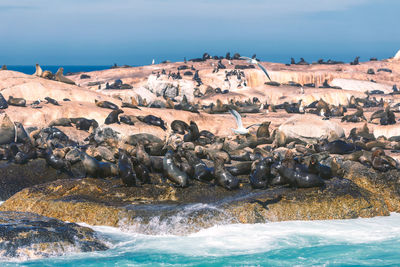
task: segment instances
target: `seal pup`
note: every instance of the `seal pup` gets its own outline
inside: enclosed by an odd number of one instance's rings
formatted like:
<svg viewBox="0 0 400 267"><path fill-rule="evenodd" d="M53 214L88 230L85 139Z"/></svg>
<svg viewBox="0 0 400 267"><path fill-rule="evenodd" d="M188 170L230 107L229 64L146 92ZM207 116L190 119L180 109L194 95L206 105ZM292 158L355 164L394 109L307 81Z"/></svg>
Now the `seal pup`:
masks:
<svg viewBox="0 0 400 267"><path fill-rule="evenodd" d="M121 149L119 151L118 170L119 178L120 176L122 182L125 186L132 187L137 185L137 179L135 171L134 171L132 163L126 151L125 151Z"/></svg>
<svg viewBox="0 0 400 267"><path fill-rule="evenodd" d="M61 82L69 84L75 85L75 82L69 79L64 76L63 75L63 71L64 71L63 67L60 67L56 73L55 76L55 80Z"/></svg>
<svg viewBox="0 0 400 267"><path fill-rule="evenodd" d="M134 120L133 122L132 117L135 117L131 115L121 115L120 118L120 122L122 122L122 123L130 125L134 125Z"/></svg>
<svg viewBox="0 0 400 267"><path fill-rule="evenodd" d="M170 149L165 155L163 161L163 165L164 171L168 179L170 180L177 185L181 187L187 187L188 185L188 178L187 174L179 169L175 164L173 158L173 153Z"/></svg>
<svg viewBox="0 0 400 267"><path fill-rule="evenodd" d="M26 106L26 100L23 98L15 98L11 96L10 95L8 100L9 101L7 101L9 105L24 107Z"/></svg>
<svg viewBox="0 0 400 267"><path fill-rule="evenodd" d="M61 106L60 105L55 99L49 97L45 97L45 101L46 99L47 103L50 103L57 106Z"/></svg>
<svg viewBox="0 0 400 267"><path fill-rule="evenodd" d="M220 159L221 158L216 158L214 162L214 173L215 179L217 184L225 188L225 189L232 190L237 189L239 186L239 179L226 170L224 166L224 160Z"/></svg>
<svg viewBox="0 0 400 267"><path fill-rule="evenodd" d="M104 123L108 125L111 124L115 123L120 124L118 116L120 115L118 114L124 113L123 111L119 109L120 110L114 110L110 112L110 113L105 120L105 122Z"/></svg>

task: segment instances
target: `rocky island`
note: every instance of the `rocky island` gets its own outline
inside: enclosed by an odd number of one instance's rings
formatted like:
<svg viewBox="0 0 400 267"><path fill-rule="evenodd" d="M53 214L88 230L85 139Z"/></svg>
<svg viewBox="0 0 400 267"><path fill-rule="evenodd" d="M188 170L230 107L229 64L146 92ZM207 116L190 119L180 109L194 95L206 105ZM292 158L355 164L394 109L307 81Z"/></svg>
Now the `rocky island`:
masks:
<svg viewBox="0 0 400 267"><path fill-rule="evenodd" d="M40 227L53 227L68 222L69 234L85 231L87 244L74 245L82 251L103 250L108 248L86 228L78 229L74 223L114 226L146 234L170 233L183 235L219 224L295 220L338 219L381 216L400 211L399 165L400 153L400 123L397 115L400 111L400 60L398 55L390 59L345 63L331 60L308 63L303 59L286 64L259 62L268 72L269 77L256 65L240 59L240 55L212 56L206 53L202 57L182 62L167 62L138 67L114 67L107 70L64 75L62 68L55 74L40 68L32 75L0 69L0 198L5 201L0 207L0 211L6 218L0 224L3 233L8 222L21 220L40 221ZM241 121L247 134L235 134L237 118ZM13 246L4 255L19 255Z"/></svg>

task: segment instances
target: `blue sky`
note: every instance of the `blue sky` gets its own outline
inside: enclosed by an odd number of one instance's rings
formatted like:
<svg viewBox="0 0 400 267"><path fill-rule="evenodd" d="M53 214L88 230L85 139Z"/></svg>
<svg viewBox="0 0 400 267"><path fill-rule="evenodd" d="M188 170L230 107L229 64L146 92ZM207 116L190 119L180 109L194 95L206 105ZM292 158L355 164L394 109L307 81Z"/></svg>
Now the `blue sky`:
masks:
<svg viewBox="0 0 400 267"><path fill-rule="evenodd" d="M163 60L182 61L184 56L188 58L199 57L206 51L213 55L224 55L227 51L250 55L256 53L260 59L268 61L287 62L293 57L298 58L302 56L309 61L321 58L329 58L348 61L359 55L363 61L372 57L385 58L393 56L400 48L400 19L398 14L400 7L400 0L307 0L201 0L197 1L183 0L71 0L67 1L55 0L0 0L0 64L14 65L19 64L26 65L38 62L43 65L49 64L78 65L109 65L114 63L134 65L149 64L154 57L157 63Z"/></svg>

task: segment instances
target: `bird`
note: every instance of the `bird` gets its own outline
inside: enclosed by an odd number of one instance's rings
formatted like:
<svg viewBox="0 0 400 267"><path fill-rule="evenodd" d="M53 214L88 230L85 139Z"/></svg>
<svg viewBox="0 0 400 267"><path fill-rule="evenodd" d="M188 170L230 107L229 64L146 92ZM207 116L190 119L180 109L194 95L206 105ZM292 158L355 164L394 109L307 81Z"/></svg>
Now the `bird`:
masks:
<svg viewBox="0 0 400 267"><path fill-rule="evenodd" d="M152 65L156 64L155 63L155 59L152 60Z"/></svg>
<svg viewBox="0 0 400 267"><path fill-rule="evenodd" d="M231 128L232 131L237 134L245 135L249 134L249 128L253 127L254 126L259 126L262 124L254 124L249 126L245 128L244 128L242 123L241 116L236 110L230 109L229 111L234 117L237 124L237 129L235 129Z"/></svg>
<svg viewBox="0 0 400 267"><path fill-rule="evenodd" d="M258 66L266 75L271 82L271 79L268 73L267 74L267 70L255 59L247 57L242 56L242 57L239 58L242 59L249 61L247 62L253 64L259 65Z"/></svg>

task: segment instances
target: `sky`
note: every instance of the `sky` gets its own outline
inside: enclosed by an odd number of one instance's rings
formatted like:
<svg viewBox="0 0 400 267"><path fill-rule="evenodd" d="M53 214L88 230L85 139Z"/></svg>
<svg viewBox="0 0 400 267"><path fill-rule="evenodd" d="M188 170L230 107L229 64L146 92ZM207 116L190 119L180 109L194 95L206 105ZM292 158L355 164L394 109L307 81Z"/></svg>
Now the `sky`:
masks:
<svg viewBox="0 0 400 267"><path fill-rule="evenodd" d="M350 61L356 56L360 56L362 62L372 57L385 58L392 57L400 48L400 0L228 0L72 0L0 0L0 64L15 65L29 65L37 63L44 65L105 65L118 64L139 65L150 64L154 57L156 63L166 60L177 61L201 56L205 52L214 55L224 55L228 52L249 56L255 54L263 61L281 62L288 63L291 57L298 59L302 57L311 62L320 58Z"/></svg>

